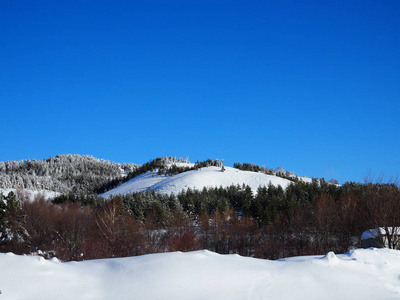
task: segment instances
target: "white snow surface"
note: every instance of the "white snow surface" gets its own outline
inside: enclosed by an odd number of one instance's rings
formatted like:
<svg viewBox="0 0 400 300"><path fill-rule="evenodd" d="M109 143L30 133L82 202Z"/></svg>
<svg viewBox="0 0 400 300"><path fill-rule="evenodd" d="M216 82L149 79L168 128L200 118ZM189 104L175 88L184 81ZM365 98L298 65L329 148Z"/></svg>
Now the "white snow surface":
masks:
<svg viewBox="0 0 400 300"><path fill-rule="evenodd" d="M383 227L378 227L380 228L370 229L368 230L363 232L361 236L361 240L371 239L376 238L380 235L386 235L386 229ZM400 228L398 227L387 227L389 234L398 235L400 235Z"/></svg>
<svg viewBox="0 0 400 300"><path fill-rule="evenodd" d="M226 187L239 184L241 187L242 184L249 185L255 195L259 186L268 186L270 183L275 186L281 185L285 189L292 181L279 177L267 174L240 170L230 167L225 167L225 171L221 172L221 167L207 167L197 170L189 171L172 176L158 176L156 172L148 172L136 177L125 183L99 196L108 197L112 195L122 195L134 192L140 192L149 189L165 194L177 194L188 188L201 190L205 187Z"/></svg>
<svg viewBox="0 0 400 300"><path fill-rule="evenodd" d="M243 257L236 255L221 255L205 250L185 253L177 252L133 257L62 263L56 259L46 260L38 256L20 256L10 253L0 254L0 299L142 299L170 299L179 300L202 299L206 300L281 299L336 299L400 299L400 251L385 249L358 249L338 256L331 252L323 256L295 257L274 261Z"/></svg>
<svg viewBox="0 0 400 300"><path fill-rule="evenodd" d="M31 201L33 201L36 196L39 195L43 195L46 200L49 199L59 196L61 193L53 191L47 190L39 190L23 189L24 196ZM6 196L11 192L13 192L14 194L18 191L14 188L10 188L4 189L0 188L0 195L1 193Z"/></svg>

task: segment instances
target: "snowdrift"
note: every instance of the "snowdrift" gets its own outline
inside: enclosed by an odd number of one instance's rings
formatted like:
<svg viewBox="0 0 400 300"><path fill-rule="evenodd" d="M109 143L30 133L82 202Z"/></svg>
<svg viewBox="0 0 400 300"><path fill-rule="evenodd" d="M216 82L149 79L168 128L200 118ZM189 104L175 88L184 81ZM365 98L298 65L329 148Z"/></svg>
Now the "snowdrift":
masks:
<svg viewBox="0 0 400 300"><path fill-rule="evenodd" d="M135 257L95 260L90 261L61 263L57 259L47 260L37 256L18 256L11 253L0 254L0 299L172 299L176 300L201 299L237 300L250 299L400 299L400 251L385 249L358 249L338 256L331 252L324 256L295 257L273 261L243 257L236 255L221 255L207 251L200 251L185 253L179 252L147 255Z"/></svg>
<svg viewBox="0 0 400 300"><path fill-rule="evenodd" d="M157 192L165 194L176 194L188 188L201 190L205 187L226 187L239 184L241 186L244 184L250 186L254 194L255 194L259 186L268 186L270 183L275 186L281 185L285 189L292 181L280 177L254 172L240 170L230 167L225 167L225 171L221 172L221 167L206 167L199 170L194 170L171 176L160 176L155 172L148 172L132 179L118 187L99 196L108 197L112 195L123 195L128 193L144 191L148 189L152 189Z"/></svg>

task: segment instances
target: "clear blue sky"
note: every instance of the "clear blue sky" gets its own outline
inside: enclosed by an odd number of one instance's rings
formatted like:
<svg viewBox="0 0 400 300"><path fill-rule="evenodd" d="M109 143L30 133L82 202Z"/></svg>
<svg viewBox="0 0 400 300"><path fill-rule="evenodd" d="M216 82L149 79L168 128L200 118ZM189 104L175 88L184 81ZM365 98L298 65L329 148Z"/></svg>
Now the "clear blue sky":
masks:
<svg viewBox="0 0 400 300"><path fill-rule="evenodd" d="M362 181L367 173L389 177L400 175L400 0L375 1L251 1L173 1L80 1L3 0L0 4L0 86L1 116L0 161L27 159L40 159L67 153L87 154L117 162L144 163L156 157L167 155L188 156L193 161L211 158L224 158L227 166L237 162L250 162L274 168L280 166L297 174L346 181Z"/></svg>

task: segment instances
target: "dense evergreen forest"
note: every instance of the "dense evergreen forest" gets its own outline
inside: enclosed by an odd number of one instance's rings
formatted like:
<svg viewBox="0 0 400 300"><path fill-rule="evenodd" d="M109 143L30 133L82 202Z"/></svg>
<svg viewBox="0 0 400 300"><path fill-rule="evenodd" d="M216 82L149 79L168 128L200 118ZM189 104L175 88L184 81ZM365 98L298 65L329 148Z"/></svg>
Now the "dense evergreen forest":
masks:
<svg viewBox="0 0 400 300"><path fill-rule="evenodd" d="M104 199L92 193L66 193L48 202L39 194L34 201L27 201L23 188L0 198L0 252L11 251L15 253L40 253L47 257L56 256L62 260L81 260L97 258L129 256L157 252L207 249L220 253L237 253L241 255L274 259L296 255L323 254L329 251L341 253L360 245L360 236L363 231L380 226L400 227L400 193L397 185L380 183L346 183L340 186L322 180L314 179L309 183L297 179L285 189L271 185L259 188L255 195L248 186L238 185L225 188L205 188L201 191L188 189L176 195L164 195L149 191ZM133 166L130 176L150 170L172 174L187 170L179 168L173 171L165 169L165 159L156 159L140 167ZM220 162L211 160L204 164L217 164ZM60 176L66 176L60 170ZM92 186L89 191L96 190Z"/></svg>
<svg viewBox="0 0 400 300"><path fill-rule="evenodd" d="M127 164L119 164L89 156L75 155L67 154L41 160L27 160L0 162L0 188L17 188L39 190L50 190L62 193L87 194L93 194L107 182L124 177L124 175L134 172L139 166L131 163Z"/></svg>

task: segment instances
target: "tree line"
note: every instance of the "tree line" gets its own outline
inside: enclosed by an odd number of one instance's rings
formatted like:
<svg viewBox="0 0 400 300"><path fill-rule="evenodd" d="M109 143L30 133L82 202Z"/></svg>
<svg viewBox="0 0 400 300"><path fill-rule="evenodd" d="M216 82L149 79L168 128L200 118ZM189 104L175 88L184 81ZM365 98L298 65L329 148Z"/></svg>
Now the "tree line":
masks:
<svg viewBox="0 0 400 300"><path fill-rule="evenodd" d="M353 247L359 247L361 233L368 229L383 226L400 226L400 193L397 185L379 183L371 184L346 183L341 186L330 184L321 179L308 183L300 181L294 182L285 189L271 185L259 188L254 195L249 186L239 185L198 190L188 189L176 195L165 195L149 191L113 197L107 200L97 196L68 194L57 197L51 202L45 200L40 195L32 202L24 200L23 189L0 198L0 251L5 252L25 253L40 252L49 257L55 255L62 260L80 260L97 258L130 256L157 252L207 249L220 253L235 253L254 257L275 259L289 256L323 254L329 251L344 252Z"/></svg>

